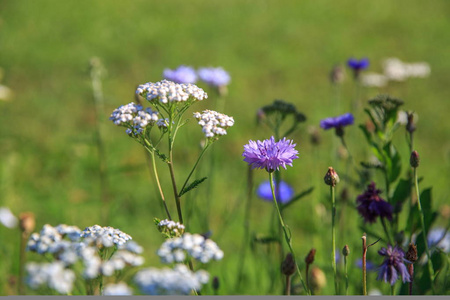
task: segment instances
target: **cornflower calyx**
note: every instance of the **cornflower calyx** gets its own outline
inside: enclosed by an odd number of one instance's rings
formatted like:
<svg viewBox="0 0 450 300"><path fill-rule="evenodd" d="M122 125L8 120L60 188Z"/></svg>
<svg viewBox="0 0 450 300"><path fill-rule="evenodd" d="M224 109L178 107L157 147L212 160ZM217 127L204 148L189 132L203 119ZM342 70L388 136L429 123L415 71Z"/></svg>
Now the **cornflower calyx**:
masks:
<svg viewBox="0 0 450 300"><path fill-rule="evenodd" d="M252 169L257 168L264 169L268 172L273 172L279 169L280 166L286 169L286 165L292 166L292 163L294 159L298 158L298 151L293 148L297 145L291 140L284 138L276 143L273 135L271 138L263 141L254 141L250 140L248 144L244 146L244 151L242 155L244 157L244 161L250 165Z"/></svg>
<svg viewBox="0 0 450 300"><path fill-rule="evenodd" d="M405 257L409 262L414 263L416 260L417 262L418 256L417 248L414 244L410 243L408 249L407 253L406 253Z"/></svg>
<svg viewBox="0 0 450 300"><path fill-rule="evenodd" d="M418 152L414 150L411 154L410 159L410 163L411 167L416 168L419 166L420 159L419 156Z"/></svg>
<svg viewBox="0 0 450 300"><path fill-rule="evenodd" d="M233 117L230 117L226 115L215 111L209 110L204 110L202 113L196 112L192 115L197 119L199 125L202 126L202 130L206 137L206 138L210 139L215 138L216 140L219 136L226 135L227 133L226 129L234 125L234 121Z"/></svg>
<svg viewBox="0 0 450 300"><path fill-rule="evenodd" d="M314 261L316 250L315 248L312 248L308 254L305 258L305 263L308 264L312 264Z"/></svg>
<svg viewBox="0 0 450 300"><path fill-rule="evenodd" d="M281 273L287 276L292 276L296 271L296 266L295 261L293 257L292 253L287 253L285 260L282 262L281 267Z"/></svg>
<svg viewBox="0 0 450 300"><path fill-rule="evenodd" d="M337 183L339 183L340 180L338 175L335 170L331 167L329 167L327 172L324 178L325 185L326 184L335 187Z"/></svg>
<svg viewBox="0 0 450 300"><path fill-rule="evenodd" d="M350 254L350 250L348 245L345 245L342 251L343 256L345 256L345 257L349 255Z"/></svg>

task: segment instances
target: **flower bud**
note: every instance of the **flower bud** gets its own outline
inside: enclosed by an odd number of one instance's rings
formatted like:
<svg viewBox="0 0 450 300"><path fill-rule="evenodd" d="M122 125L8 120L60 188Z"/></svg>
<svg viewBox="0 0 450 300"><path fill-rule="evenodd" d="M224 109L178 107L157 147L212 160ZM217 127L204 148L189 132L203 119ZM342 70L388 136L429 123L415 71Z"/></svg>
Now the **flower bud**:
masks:
<svg viewBox="0 0 450 300"><path fill-rule="evenodd" d="M326 277L323 271L317 267L313 267L311 271L311 278L310 280L312 289L317 291L325 287L327 282L326 281Z"/></svg>
<svg viewBox="0 0 450 300"><path fill-rule="evenodd" d="M327 172L324 178L325 185L326 184L334 187L338 182L339 184L339 177L338 175L332 167L329 167Z"/></svg>
<svg viewBox="0 0 450 300"><path fill-rule="evenodd" d="M285 276L290 276L294 274L296 270L296 265L293 257L291 253L287 253L285 260L282 262L281 266L281 270L282 274L287 275Z"/></svg>
<svg viewBox="0 0 450 300"><path fill-rule="evenodd" d="M343 256L347 257L350 253L350 249L349 249L348 245L345 245L342 251Z"/></svg>
<svg viewBox="0 0 450 300"><path fill-rule="evenodd" d="M419 166L419 160L420 162L419 156L417 152L417 151L414 150L411 154L410 159L410 163L411 167L416 168Z"/></svg>
<svg viewBox="0 0 450 300"><path fill-rule="evenodd" d="M220 279L216 276L215 276L212 281L212 288L216 291L218 290L220 285L219 280Z"/></svg>
<svg viewBox="0 0 450 300"><path fill-rule="evenodd" d="M411 243L410 242L408 250L405 256L406 259L412 263L414 263L418 258L417 247Z"/></svg>
<svg viewBox="0 0 450 300"><path fill-rule="evenodd" d="M314 261L316 250L315 248L312 248L308 254L305 258L305 263L308 264L312 264Z"/></svg>
<svg viewBox="0 0 450 300"><path fill-rule="evenodd" d="M407 115L407 122L406 129L409 133L413 133L416 129L414 122L414 114L412 112L408 112Z"/></svg>
<svg viewBox="0 0 450 300"><path fill-rule="evenodd" d="M33 213L31 212L24 212L19 215L20 225L19 225L22 232L29 234L35 229L35 218Z"/></svg>

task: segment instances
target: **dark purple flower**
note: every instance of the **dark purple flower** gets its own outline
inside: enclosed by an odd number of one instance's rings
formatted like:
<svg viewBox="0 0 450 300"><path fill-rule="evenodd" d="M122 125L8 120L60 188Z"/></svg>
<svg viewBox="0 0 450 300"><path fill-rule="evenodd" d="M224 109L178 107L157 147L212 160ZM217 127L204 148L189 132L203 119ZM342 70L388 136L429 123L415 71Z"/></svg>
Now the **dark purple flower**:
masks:
<svg viewBox="0 0 450 300"><path fill-rule="evenodd" d="M196 73L194 69L188 66L181 65L176 69L173 70L169 69L165 69L163 73L163 77L168 80L176 83L183 84L194 83L197 81L197 77Z"/></svg>
<svg viewBox="0 0 450 300"><path fill-rule="evenodd" d="M283 181L280 181L279 189L277 189L277 186L275 180L274 183L274 187L276 195L277 202L285 204L286 203L287 203L291 200L294 195L294 190L290 185ZM270 184L271 183L267 180L260 184L257 189L257 195L264 200L269 201L273 201L272 192Z"/></svg>
<svg viewBox="0 0 450 300"><path fill-rule="evenodd" d="M384 217L388 219L388 220L392 220L392 215L393 209L392 205L387 202L379 196L382 190L376 189L374 181L368 185L367 190L362 194L357 197L357 209L360 214L364 217L364 222L374 223L378 216L382 218Z"/></svg>
<svg viewBox="0 0 450 300"><path fill-rule="evenodd" d="M202 68L198 70L198 74L201 80L205 82L207 84L213 87L220 87L228 85L231 79L228 73L222 68L221 67L215 68L209 67L211 68Z"/></svg>
<svg viewBox="0 0 450 300"><path fill-rule="evenodd" d="M288 140L284 138L276 143L273 136L271 138L263 141L254 141L250 140L248 144L244 146L244 151L242 155L244 159L253 169L255 168L266 169L269 173L279 169L280 166L286 169L286 165L292 166L292 161L297 158L298 151L294 148L297 144L293 144L292 140Z"/></svg>
<svg viewBox="0 0 450 300"><path fill-rule="evenodd" d="M404 263L411 263L404 258L405 254L403 250L397 245L394 248L390 245L388 245L387 249L383 247L378 252L380 255L385 256L385 260L380 266L379 273L377 279L380 280L391 283L389 284L394 285L400 275L402 278L403 283L411 281L410 275Z"/></svg>
<svg viewBox="0 0 450 300"><path fill-rule="evenodd" d="M354 58L350 58L347 62L347 65L352 69L359 72L361 70L368 68L369 64L369 59L367 58L363 58L359 60L358 60Z"/></svg>
<svg viewBox="0 0 450 300"><path fill-rule="evenodd" d="M339 129L338 128L343 129L341 128L348 125L352 125L354 122L354 116L350 113L345 113L347 114L339 115L341 116L327 118L320 121L320 127L326 130L333 128Z"/></svg>

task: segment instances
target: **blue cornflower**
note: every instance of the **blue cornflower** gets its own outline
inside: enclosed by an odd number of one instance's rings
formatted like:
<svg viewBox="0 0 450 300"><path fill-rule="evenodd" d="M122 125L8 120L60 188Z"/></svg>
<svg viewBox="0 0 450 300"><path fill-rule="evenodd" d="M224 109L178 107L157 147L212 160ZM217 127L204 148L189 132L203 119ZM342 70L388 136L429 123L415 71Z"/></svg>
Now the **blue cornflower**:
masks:
<svg viewBox="0 0 450 300"><path fill-rule="evenodd" d="M388 245L387 249L383 247L378 252L380 255L385 256L385 260L380 266L380 267L377 279L380 280L391 283L389 284L394 285L400 275L402 278L403 283L411 281L410 275L404 263L411 263L404 258L405 254L403 250L397 245L394 248L390 245Z"/></svg>
<svg viewBox="0 0 450 300"><path fill-rule="evenodd" d="M231 79L230 75L222 68L221 67L215 68L209 67L211 68L201 68L198 70L198 74L201 80L205 82L207 84L213 87L222 87L228 85Z"/></svg>
<svg viewBox="0 0 450 300"><path fill-rule="evenodd" d="M443 228L435 228L431 230L430 230L427 238L428 244L430 248L435 247L441 249L443 252L448 253L450 252L450 232Z"/></svg>
<svg viewBox="0 0 450 300"><path fill-rule="evenodd" d="M339 115L341 116L327 118L320 121L320 127L326 130L333 128L343 127L348 125L352 125L354 122L354 116L350 113L345 113L347 114Z"/></svg>
<svg viewBox="0 0 450 300"><path fill-rule="evenodd" d="M195 83L197 80L197 75L194 69L188 66L181 65L176 69L173 70L169 69L165 69L163 73L163 77L168 80L181 84Z"/></svg>
<svg viewBox="0 0 450 300"><path fill-rule="evenodd" d="M375 182L368 185L367 190L362 194L357 197L357 209L359 213L363 216L365 222L374 223L377 217L383 218L384 217L388 219L388 220L392 220L392 215L393 209L392 205L387 202L379 196L382 190L376 189Z"/></svg>
<svg viewBox="0 0 450 300"><path fill-rule="evenodd" d="M242 155L244 159L253 169L255 168L266 169L269 173L279 169L280 166L286 169L286 165L292 166L292 161L297 158L298 151L294 148L297 144L293 144L292 140L288 140L284 138L276 143L273 136L271 138L263 141L254 141L250 140L248 144L244 146L244 151Z"/></svg>
<svg viewBox="0 0 450 300"><path fill-rule="evenodd" d="M359 60L358 60L354 58L350 58L347 62L348 67L349 67L353 70L354 76L356 79L359 75L360 71L365 69L368 68L369 64L370 64L368 58L363 58Z"/></svg>
<svg viewBox="0 0 450 300"><path fill-rule="evenodd" d="M279 189L277 189L277 186L275 180L274 183L274 187L277 201L284 204L290 202L290 201L294 195L294 190L290 185L283 181L280 181ZM272 201L273 200L272 196L272 192L270 184L271 183L267 180L260 184L257 189L257 195L264 200L268 201Z"/></svg>

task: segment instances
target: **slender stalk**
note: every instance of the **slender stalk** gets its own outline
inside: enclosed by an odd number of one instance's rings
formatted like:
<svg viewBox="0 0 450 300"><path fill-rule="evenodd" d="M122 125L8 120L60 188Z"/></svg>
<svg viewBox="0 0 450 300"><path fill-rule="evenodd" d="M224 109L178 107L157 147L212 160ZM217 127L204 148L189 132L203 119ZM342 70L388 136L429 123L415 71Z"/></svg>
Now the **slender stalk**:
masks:
<svg viewBox="0 0 450 300"><path fill-rule="evenodd" d="M414 272L414 268L413 264L409 264L408 266L408 270L410 277L411 281L409 283L409 295L412 295L413 281Z"/></svg>
<svg viewBox="0 0 450 300"><path fill-rule="evenodd" d="M28 234L26 232L22 231L21 232L20 240L19 261L19 267L18 288L18 294L21 295L25 295L26 293L25 287L24 284L24 270L25 266L26 256L25 250L28 238Z"/></svg>
<svg viewBox="0 0 450 300"><path fill-rule="evenodd" d="M306 285L308 289L308 290L312 290L311 289L309 281L309 265L311 265L307 263L306 266L306 270L305 274L306 272L305 276L306 275L305 279L306 281Z"/></svg>
<svg viewBox="0 0 450 300"><path fill-rule="evenodd" d="M349 284L348 275L347 262L347 258L348 257L344 256L344 266L345 272L346 288L346 295L348 295L348 290Z"/></svg>
<svg viewBox="0 0 450 300"><path fill-rule="evenodd" d="M286 282L285 295L290 296L291 294L291 276L287 275L286 276Z"/></svg>
<svg viewBox="0 0 450 300"><path fill-rule="evenodd" d="M179 221L180 223L184 224L182 214L181 207L181 203L179 195L176 184L174 172L172 158L169 163L168 161L168 165L171 177L172 186L173 188L174 194L177 210Z"/></svg>
<svg viewBox="0 0 450 300"><path fill-rule="evenodd" d="M335 217L336 213L335 198L335 187L331 185L330 188L331 199L332 205L332 265L334 277L335 295L338 295L338 288L337 277L336 262L335 241L335 234L336 236L335 229Z"/></svg>
<svg viewBox="0 0 450 300"><path fill-rule="evenodd" d="M395 284L393 285L391 285L391 295L394 296L395 294Z"/></svg>
<svg viewBox="0 0 450 300"><path fill-rule="evenodd" d="M381 221L381 222L386 235L387 239L389 243L389 244L393 245L392 242L389 232L387 228L387 226L384 218L382 216L381 219L380 217Z"/></svg>
<svg viewBox="0 0 450 300"><path fill-rule="evenodd" d="M419 189L418 185L417 168L414 168L414 178L417 201L420 218L422 229L422 234L424 242L426 253L428 259L427 263L430 277L432 291L434 295L435 294L434 283L434 272L427 240L427 232L425 227L424 216L424 215L421 204Z"/></svg>
<svg viewBox="0 0 450 300"><path fill-rule="evenodd" d="M158 174L156 166L155 156L154 152L151 152L149 151L151 155L152 163L152 167L156 181L161 198L162 201L167 215L169 220L172 220L171 216L166 203L164 194L160 183Z"/></svg>
<svg viewBox="0 0 450 300"><path fill-rule="evenodd" d="M195 170L202 157L208 148L211 144L209 141L207 141L205 146L201 152L197 160L189 174L182 187L180 190L180 194L182 192L188 183L188 182Z"/></svg>
<svg viewBox="0 0 450 300"><path fill-rule="evenodd" d="M366 281L367 277L366 266L366 260L367 248L366 241L366 237L365 233L362 237L362 251L363 249L362 258L362 268L363 274L362 278L363 290L363 295L366 296L367 294L367 285Z"/></svg>
<svg viewBox="0 0 450 300"><path fill-rule="evenodd" d="M288 233L287 229L281 214L279 208L276 198L274 186L273 181L273 177L271 172L269 172L269 179L271 187L272 194L274 202L279 219L284 232L284 235L286 243L287 243L296 265L297 272L300 278L300 280L304 289L309 296L310 292L307 288L304 281L296 260L296 256L294 251L292 247L291 238Z"/></svg>

